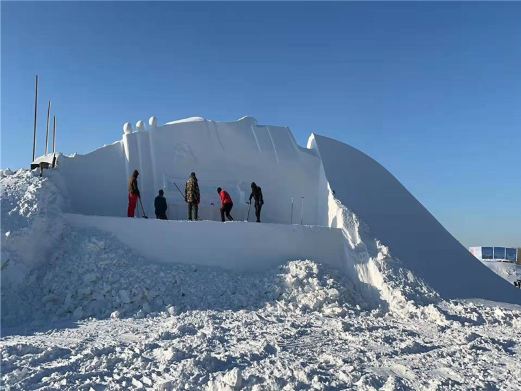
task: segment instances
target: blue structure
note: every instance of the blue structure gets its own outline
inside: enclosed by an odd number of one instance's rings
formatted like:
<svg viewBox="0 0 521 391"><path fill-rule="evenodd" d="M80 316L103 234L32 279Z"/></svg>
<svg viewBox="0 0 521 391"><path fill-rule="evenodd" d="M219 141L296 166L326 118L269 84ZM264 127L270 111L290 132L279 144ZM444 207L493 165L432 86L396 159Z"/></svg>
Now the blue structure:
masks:
<svg viewBox="0 0 521 391"><path fill-rule="evenodd" d="M492 261L497 261L512 262L516 263L521 264L521 248L505 247L495 247L469 247L469 251L477 258L481 260Z"/></svg>

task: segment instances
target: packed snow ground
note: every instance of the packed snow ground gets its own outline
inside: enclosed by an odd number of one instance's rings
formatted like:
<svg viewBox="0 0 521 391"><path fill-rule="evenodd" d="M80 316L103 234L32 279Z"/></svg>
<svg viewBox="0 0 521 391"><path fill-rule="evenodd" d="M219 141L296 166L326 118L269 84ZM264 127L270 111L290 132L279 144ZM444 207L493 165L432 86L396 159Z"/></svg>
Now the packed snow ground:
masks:
<svg viewBox="0 0 521 391"><path fill-rule="evenodd" d="M60 211L66 200L61 196L59 176L40 178L32 172L21 170L15 173L1 172L2 232L2 386L6 389L207 389L211 390L334 389L521 389L521 308L485 302L445 301L392 258L383 256L371 260L371 265L379 271L384 289L377 294L344 273L309 260L289 260L281 266L262 273L236 273L213 267L150 263L104 232L86 229L74 229L64 224ZM60 250L51 252L51 246L57 242Z"/></svg>

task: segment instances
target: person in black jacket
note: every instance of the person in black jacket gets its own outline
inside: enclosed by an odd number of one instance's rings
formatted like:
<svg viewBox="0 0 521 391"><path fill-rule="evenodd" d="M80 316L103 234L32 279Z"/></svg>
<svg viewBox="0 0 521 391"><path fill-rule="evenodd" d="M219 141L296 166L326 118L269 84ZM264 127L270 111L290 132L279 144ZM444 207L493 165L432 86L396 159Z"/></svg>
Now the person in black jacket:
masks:
<svg viewBox="0 0 521 391"><path fill-rule="evenodd" d="M167 211L167 204L166 199L164 196L164 192L161 188L159 191L158 197L157 195L154 202L155 210L155 214L157 219L167 220L166 209Z"/></svg>
<svg viewBox="0 0 521 391"><path fill-rule="evenodd" d="M264 204L262 191L260 186L257 186L255 182L251 182L251 187L252 191L249 198L250 205L253 197L254 201L256 219L256 222L260 223L260 216L263 203Z"/></svg>

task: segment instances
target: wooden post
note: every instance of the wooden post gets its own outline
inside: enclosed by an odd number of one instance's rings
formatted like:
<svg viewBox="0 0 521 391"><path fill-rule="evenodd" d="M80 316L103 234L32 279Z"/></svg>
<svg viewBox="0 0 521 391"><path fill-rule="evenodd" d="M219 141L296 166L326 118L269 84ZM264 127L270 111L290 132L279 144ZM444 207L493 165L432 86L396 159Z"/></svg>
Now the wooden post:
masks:
<svg viewBox="0 0 521 391"><path fill-rule="evenodd" d="M50 114L51 106L51 102L50 99L48 104L47 119L46 133L45 146L45 155L47 155L48 151L48 144L49 126Z"/></svg>
<svg viewBox="0 0 521 391"><path fill-rule="evenodd" d="M36 135L37 125L37 112L38 92L38 75L36 75L35 80L35 99L34 114L34 118L33 139L33 146L32 159L31 163L34 162L35 158Z"/></svg>

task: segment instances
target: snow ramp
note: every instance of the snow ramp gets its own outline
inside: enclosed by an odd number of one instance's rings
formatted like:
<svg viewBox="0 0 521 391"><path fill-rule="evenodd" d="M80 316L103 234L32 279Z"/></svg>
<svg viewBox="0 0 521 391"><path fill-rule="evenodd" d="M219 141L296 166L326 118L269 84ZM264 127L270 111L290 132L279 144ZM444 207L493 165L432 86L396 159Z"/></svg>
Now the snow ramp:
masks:
<svg viewBox="0 0 521 391"><path fill-rule="evenodd" d="M496 301L521 304L521 292L488 269L474 258L429 212L395 177L376 161L353 147L327 137L314 134L310 139L312 147L318 151L322 161L326 178L337 199L356 214L369 228L371 234L389 248L393 257L401 260L405 266L419 276L443 297L451 299L481 298Z"/></svg>

